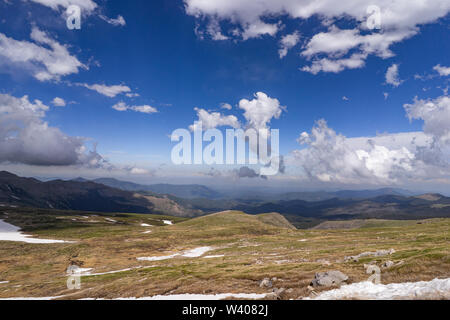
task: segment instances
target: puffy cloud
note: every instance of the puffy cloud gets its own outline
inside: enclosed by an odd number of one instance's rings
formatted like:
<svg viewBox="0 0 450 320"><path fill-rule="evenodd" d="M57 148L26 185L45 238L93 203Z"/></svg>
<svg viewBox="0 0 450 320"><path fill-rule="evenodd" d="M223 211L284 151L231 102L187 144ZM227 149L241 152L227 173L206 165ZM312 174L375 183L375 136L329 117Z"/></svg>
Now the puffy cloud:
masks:
<svg viewBox="0 0 450 320"><path fill-rule="evenodd" d="M390 48L391 44L401 41L410 37L417 33L417 29L399 30L388 31L381 33L374 33L365 35L361 35L359 30L355 29L345 30L341 30L334 26L331 26L329 32L316 34L308 43L302 55L309 59L313 59L312 66L306 66L301 70L316 74L321 71L326 72L340 72L345 69L353 69L363 67L368 56L374 54L384 59L394 56ZM321 54L325 54L329 58L317 58ZM349 55L347 55L351 50L356 51Z"/></svg>
<svg viewBox="0 0 450 320"><path fill-rule="evenodd" d="M201 122L203 130L213 129L222 126L229 126L235 128L239 128L240 124L237 118L233 115L225 116L218 112L209 112L206 110L198 108L193 109L197 112L198 122L197 122L189 127L190 131L195 131L199 129L199 122Z"/></svg>
<svg viewBox="0 0 450 320"><path fill-rule="evenodd" d="M126 22L122 15L118 15L118 17L114 19L115 18L109 18L106 16L102 15L98 16L103 20L110 24L114 26L125 26L126 24Z"/></svg>
<svg viewBox="0 0 450 320"><path fill-rule="evenodd" d="M434 66L433 70L434 70L438 72L440 76L449 76L450 74L450 67L441 66L439 63L438 65Z"/></svg>
<svg viewBox="0 0 450 320"><path fill-rule="evenodd" d="M300 33L297 31L293 33L283 36L280 41L280 45L279 54L280 58L283 58L287 55L288 51L297 45L300 39Z"/></svg>
<svg viewBox="0 0 450 320"><path fill-rule="evenodd" d="M244 110L244 116L247 121L249 126L257 130L260 129L266 129L273 118L279 119L285 107L280 105L279 99L271 98L266 94L262 92L258 92L254 95L255 99L251 100L243 99L239 102L239 108Z"/></svg>
<svg viewBox="0 0 450 320"><path fill-rule="evenodd" d="M112 98L120 94L125 93L130 93L131 89L127 86L123 85L115 85L109 86L102 84L95 84L91 85L85 84L78 84L76 85L82 86L91 90L98 92L98 93L106 96Z"/></svg>
<svg viewBox="0 0 450 320"><path fill-rule="evenodd" d="M226 103L222 103L221 106L222 109L228 110L232 110L232 106L230 104Z"/></svg>
<svg viewBox="0 0 450 320"><path fill-rule="evenodd" d="M300 70L314 74L318 74L320 72L327 72L338 73L346 69L353 69L362 68L365 64L365 60L367 57L367 55L361 54L354 54L348 58L340 59L331 59L325 58L313 61L312 66L305 66Z"/></svg>
<svg viewBox="0 0 450 320"><path fill-rule="evenodd" d="M57 128L50 126L42 119L50 108L38 100L31 102L27 96L19 98L6 94L0 94L0 162L13 163L43 166L51 166L80 165L88 167L108 167L109 163L105 160L95 150L88 150L85 145L85 138L68 136Z"/></svg>
<svg viewBox="0 0 450 320"><path fill-rule="evenodd" d="M356 23L357 28L346 30L340 30L332 24L328 32L321 32L313 36L306 45L303 55L309 59L313 59L312 66L305 66L302 70L313 73L324 72L339 72L345 69L358 68L362 67L367 57L374 54L383 58L394 56L390 49L393 44L404 40L418 33L421 25L434 22L447 15L450 10L450 2L446 0L360 0L356 5L354 0L295 0L251 0L247 1L233 0L224 1L220 0L184 0L187 14L194 16L200 21L206 20L225 21L231 30L230 35L242 37L244 40L265 34L274 35L281 29L279 23L275 24L268 22L281 17L304 20L315 16L319 18L323 25L329 25L334 21L343 17L349 21ZM371 18L373 13L367 11L370 6L376 6L379 10L381 21L381 30L372 31L366 22ZM282 49L280 56L285 53Z"/></svg>
<svg viewBox="0 0 450 320"><path fill-rule="evenodd" d="M313 36L307 44L301 54L304 56L309 58L320 53L333 54L337 56L341 56L346 53L351 49L361 44L362 42L362 38L359 34L358 29L342 30L334 26L331 26L329 32L321 32Z"/></svg>
<svg viewBox="0 0 450 320"><path fill-rule="evenodd" d="M399 77L399 68L397 64L393 64L393 65L389 67L387 71L385 77L387 85L388 84L390 84L395 87L398 87L402 82Z"/></svg>
<svg viewBox="0 0 450 320"><path fill-rule="evenodd" d="M278 32L279 28L279 24L269 24L258 20L253 22L249 23L245 26L244 31L242 34L243 41L251 38L255 38L259 37L263 35L268 35L273 36Z"/></svg>
<svg viewBox="0 0 450 320"><path fill-rule="evenodd" d="M29 0L31 1L49 7L54 10L59 10L61 6L63 8L67 8L71 5L77 5L83 10L89 13L93 11L97 8L97 4L92 0Z"/></svg>
<svg viewBox="0 0 450 320"><path fill-rule="evenodd" d="M405 104L404 107L408 117L411 120L424 120L424 125L423 129L425 134L433 137L435 143L444 146L450 144L450 98L446 95L434 99L422 100L415 98L413 104Z"/></svg>
<svg viewBox="0 0 450 320"><path fill-rule="evenodd" d="M420 100L416 98L413 103L404 105L407 117L411 120L420 120L424 122L423 131L392 134L384 134L373 137L348 138L332 130L323 119L318 121L310 133L304 132L297 141L306 148L294 151L290 163L301 168L310 179L323 182L330 182L350 184L364 183L369 184L381 184L406 183L410 181L422 182L429 181L440 181L450 178L450 164L448 158L450 151L450 98L445 95L432 99Z"/></svg>
<svg viewBox="0 0 450 320"><path fill-rule="evenodd" d="M53 105L58 107L62 107L66 106L66 103L64 99L57 97L55 97L52 101L52 103Z"/></svg>
<svg viewBox="0 0 450 320"><path fill-rule="evenodd" d="M35 27L33 27L30 37L34 42L16 40L0 33L0 64L7 64L24 70L29 72L37 79L41 81L58 80L63 76L78 73L80 68L89 69L74 56L71 56L66 46L59 43L44 32Z"/></svg>
<svg viewBox="0 0 450 320"><path fill-rule="evenodd" d="M112 106L113 109L123 112L124 111L131 110L137 112L149 114L157 113L158 111L157 109L153 107L148 105L134 106L130 106L123 102L120 102Z"/></svg>
<svg viewBox="0 0 450 320"><path fill-rule="evenodd" d="M405 147L401 147L397 149L391 149L385 146L378 145L369 139L361 149L355 147L349 139L342 135L336 133L333 129L329 128L325 120L319 120L313 128L310 134L305 132L301 134L298 140L299 143L308 147L304 149L294 151L294 157L297 165L303 168L306 175L311 179L326 182L349 183L360 183L362 182L380 184L397 182L400 177L405 176L412 172L415 158L413 153Z"/></svg>

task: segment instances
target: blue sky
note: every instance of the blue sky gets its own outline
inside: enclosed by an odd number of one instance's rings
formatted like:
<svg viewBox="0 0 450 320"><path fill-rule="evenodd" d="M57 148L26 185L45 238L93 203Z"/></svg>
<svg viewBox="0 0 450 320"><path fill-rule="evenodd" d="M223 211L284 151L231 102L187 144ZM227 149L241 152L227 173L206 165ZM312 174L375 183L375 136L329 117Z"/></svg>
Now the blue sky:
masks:
<svg viewBox="0 0 450 320"><path fill-rule="evenodd" d="M327 164L325 169L306 166L301 161L314 161L311 155L294 156L291 152L311 149L311 143L300 146L297 140L302 132L310 132L318 119L326 119L328 128L348 139L388 134L421 132L431 138L434 132L424 130L424 124L435 116L408 119L404 104L414 104L414 98L439 104L438 98L447 96L448 76L445 71L450 64L449 17L445 1L418 17L419 8L412 4L409 12L400 11L406 21L387 20L386 30L377 31L363 30L360 12L365 12L365 7L349 9L346 16L327 8L327 19L313 14L300 17L287 5L282 10L267 4L267 9L272 15L259 14L253 7L233 1L228 5L216 0L206 4L202 1L104 1L82 0L67 2L81 5L83 14L81 30L69 30L66 26L65 12L67 1L48 0L24 1L0 1L0 33L12 41L23 41L47 48L48 44L35 42L31 35L33 29L39 30L67 49L68 54L84 65L63 74L51 73L50 79L37 79L35 71L48 68L44 62L26 58L18 62L0 51L0 93L17 98L27 95L30 102L37 99L49 108L40 119L70 137L86 137L85 145L90 148L96 143L98 156L106 159L115 175L138 181L200 181L204 178L198 172L209 168L187 167L173 169L183 178L160 173L170 167L170 152L174 145L168 137L175 128L188 128L197 118L195 107L227 116L234 115L244 125L243 111L237 106L242 99L253 100L256 92L262 92L286 107L279 118L273 117L269 126L280 130L280 151L288 160L287 174L271 178L272 183L296 183L300 186L311 178L317 188L328 185L339 186L398 185L429 183L430 188L445 188L447 181L429 175L431 163L420 163L421 177L412 176L415 169L406 168L406 172L394 171L399 165L386 158L375 160L376 165L365 162L361 179L354 175L362 170L358 167L347 174L333 164ZM407 31L413 34L388 44L389 56L356 45L334 50L325 47L331 42L318 43L312 56L302 55L318 34L337 34L332 30L357 30L356 39L375 32L396 35ZM107 171L76 161L65 166L49 164L44 166L9 158L1 165L22 174L51 176L68 175L104 175ZM321 71L315 74L300 69L324 58L336 61L350 57L354 53L364 53L362 65L337 72ZM124 92L111 97L85 87L94 84L107 86L120 85L140 96L127 97ZM279 56L280 42L285 35L299 33L299 38L284 58ZM387 83L387 70L396 64L398 85ZM444 160L448 159L446 132L437 137L443 141L440 148ZM131 109L136 106L150 106L158 111L153 113L136 112ZM223 181L243 182L227 176L233 169L221 167ZM64 99L65 106L58 107L51 104L55 96ZM111 107L121 102L130 108L126 111L117 111ZM420 159L417 150L410 150L415 166ZM141 175L129 175L130 168L141 168ZM124 25L106 22L123 16ZM391 7L384 1L379 1L382 13ZM261 179L245 179L249 183L269 183ZM384 145L390 151L401 150L400 146ZM220 109L222 103L231 104L232 110ZM0 49L9 50L5 41L0 41ZM449 107L445 104L442 111L445 117ZM304 9L307 1L299 1L299 6ZM82 9L94 3L96 9ZM227 40L213 40L219 34ZM265 32L266 25L277 30ZM249 38L247 30L257 30ZM338 48L344 42L337 38ZM447 168L439 168L446 176ZM443 70L432 69L439 65ZM320 156L316 162L324 162Z"/></svg>

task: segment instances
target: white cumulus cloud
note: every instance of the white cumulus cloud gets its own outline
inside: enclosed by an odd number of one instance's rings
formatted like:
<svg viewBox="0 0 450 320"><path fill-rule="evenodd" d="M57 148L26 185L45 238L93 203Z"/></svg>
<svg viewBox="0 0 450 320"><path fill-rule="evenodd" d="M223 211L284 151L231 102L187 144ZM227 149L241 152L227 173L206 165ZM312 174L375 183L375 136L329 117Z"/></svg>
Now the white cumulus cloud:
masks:
<svg viewBox="0 0 450 320"><path fill-rule="evenodd" d="M247 121L249 126L255 129L266 129L273 118L279 119L285 107L280 104L279 100L275 98L271 98L266 94L262 92L258 92L253 96L256 97L252 100L242 99L239 103L239 108L245 111L244 116Z"/></svg>
<svg viewBox="0 0 450 320"><path fill-rule="evenodd" d="M297 31L293 33L283 36L280 41L280 45L279 54L280 58L284 58L287 55L288 51L297 45L300 39L300 33Z"/></svg>
<svg viewBox="0 0 450 320"><path fill-rule="evenodd" d="M450 67L441 66L439 63L438 65L434 66L433 70L434 70L438 72L440 76L449 76L450 74Z"/></svg>
<svg viewBox="0 0 450 320"><path fill-rule="evenodd" d="M277 19L287 19L304 21L312 17L317 17L323 25L329 26L329 30L325 32L319 31L308 40L302 56L312 61L311 65L304 66L301 70L313 73L324 72L339 72L345 69L359 68L364 66L366 58L370 55L376 55L384 59L394 55L390 48L395 44L418 34L422 25L435 22L439 19L446 16L450 10L450 2L446 0L362 0L358 1L350 0L337 1L333 0L250 0L246 1L236 0L184 0L186 13L197 18L198 24L214 20L217 26L223 21L226 29L223 33L246 40L266 34L273 37L283 29L281 24ZM380 30L369 30L367 20L373 18L373 13L368 12L369 6L376 6L379 10L381 21ZM337 27L333 21L344 19L353 23L357 27L342 30ZM284 56L285 52L282 46L280 56ZM224 31L218 27L215 33Z"/></svg>
<svg viewBox="0 0 450 320"><path fill-rule="evenodd" d="M153 107L148 105L134 106L130 106L125 103L125 102L120 102L112 106L112 108L118 111L122 111L121 112L129 110L142 113L149 114L157 113L158 111L157 109Z"/></svg>
<svg viewBox="0 0 450 320"><path fill-rule="evenodd" d="M91 85L87 84L77 84L79 85L89 89L97 92L108 97L112 98L118 95L123 93L127 93L131 92L131 90L128 86L122 85L114 85L110 86L102 84L95 84Z"/></svg>
<svg viewBox="0 0 450 320"><path fill-rule="evenodd" d="M57 97L55 97L52 101L52 103L53 105L58 107L62 107L66 106L66 103L64 99Z"/></svg>
<svg viewBox="0 0 450 320"><path fill-rule="evenodd" d="M212 129L223 126L229 126L233 128L239 128L240 124L236 116L232 115L226 116L218 112L209 112L206 110L199 108L194 109L197 113L198 121L189 127L190 130L193 131L199 130L199 122L201 122L202 128L204 130Z"/></svg>
<svg viewBox="0 0 450 320"><path fill-rule="evenodd" d="M398 87L402 82L399 77L399 69L398 64L393 64L393 65L389 67L385 75L386 83L391 85L395 87Z"/></svg>
<svg viewBox="0 0 450 320"><path fill-rule="evenodd" d="M85 144L85 138L68 136L58 128L49 126L47 122L42 119L50 108L38 100L30 101L28 96L19 98L6 94L0 94L0 162L5 163L22 164L42 166L56 166L79 165L88 167L103 168L108 167L109 163L100 156L95 150L88 150Z"/></svg>
<svg viewBox="0 0 450 320"><path fill-rule="evenodd" d="M92 12L93 11L97 8L97 4L92 0L29 0L31 1L49 7L54 10L59 10L61 6L63 8L67 8L71 5L76 5L80 7L80 8L88 13Z"/></svg>
<svg viewBox="0 0 450 320"><path fill-rule="evenodd" d="M34 42L15 40L0 32L0 66L3 64L30 72L35 78L41 81L58 80L63 76L78 73L80 68L89 69L74 56L70 54L66 46L59 43L47 34L36 27L33 27L30 37Z"/></svg>

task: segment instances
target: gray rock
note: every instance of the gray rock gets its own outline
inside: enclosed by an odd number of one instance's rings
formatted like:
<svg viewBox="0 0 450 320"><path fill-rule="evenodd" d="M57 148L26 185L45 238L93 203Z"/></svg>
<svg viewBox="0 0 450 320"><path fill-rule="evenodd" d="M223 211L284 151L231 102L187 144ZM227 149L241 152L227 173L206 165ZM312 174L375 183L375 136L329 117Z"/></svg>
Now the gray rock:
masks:
<svg viewBox="0 0 450 320"><path fill-rule="evenodd" d="M394 249L389 249L391 250L381 250L374 252L364 252L359 254L355 256L348 256L344 258L344 261L347 262L351 261L354 262L358 262L360 258L367 257L371 256L378 257L389 255L391 255L396 252Z"/></svg>
<svg viewBox="0 0 450 320"><path fill-rule="evenodd" d="M314 280L311 282L311 286L316 287L328 287L340 285L341 283L346 281L348 280L348 276L343 273L339 271L332 271L324 272L320 273L316 273L315 276Z"/></svg>
<svg viewBox="0 0 450 320"><path fill-rule="evenodd" d="M389 260L390 261L387 261L382 264L382 268L389 268L393 266L394 264L394 262Z"/></svg>
<svg viewBox="0 0 450 320"><path fill-rule="evenodd" d="M260 283L260 287L263 288L271 288L273 286L272 281L268 278L263 279Z"/></svg>

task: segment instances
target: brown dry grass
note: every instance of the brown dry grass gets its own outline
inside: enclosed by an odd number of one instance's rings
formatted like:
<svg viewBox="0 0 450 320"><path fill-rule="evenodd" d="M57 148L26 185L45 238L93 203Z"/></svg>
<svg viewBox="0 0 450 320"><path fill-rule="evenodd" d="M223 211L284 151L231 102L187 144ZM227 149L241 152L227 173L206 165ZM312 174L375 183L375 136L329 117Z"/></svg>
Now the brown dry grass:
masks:
<svg viewBox="0 0 450 320"><path fill-rule="evenodd" d="M372 221L359 229L313 230L293 230L273 225L273 216L270 225L256 217L237 212L226 212L166 226L160 221L166 218L143 215L128 215L111 217L118 223L106 222L103 217L96 217L97 223L86 223L81 227L75 221L73 228L37 230L34 235L49 238L75 240L77 243L43 245L7 242L0 241L0 281L10 281L6 284L0 284L0 298L62 296L66 299L95 298L138 297L160 294L193 293L263 293L269 291L259 287L259 281L266 277L277 277L273 287L293 289L282 297L287 299L307 296L309 292L307 288L315 273L330 270L339 270L349 275L351 283L368 279L363 264L372 263L380 265L388 259L400 264L382 272L382 283L428 280L438 277L450 277L450 219L432 219L426 223L390 221ZM99 273L137 267L141 268L123 272L98 276L82 277L82 290L73 292L66 288L66 269L71 262ZM215 249L204 255L225 255L211 259L179 257L158 261L137 261L137 257L159 256L176 253L201 246L211 246ZM358 262L343 262L344 257L364 252L392 248L397 251L392 256L363 258ZM141 227L140 223L159 225L149 228ZM150 229L152 233L142 234Z"/></svg>

